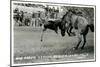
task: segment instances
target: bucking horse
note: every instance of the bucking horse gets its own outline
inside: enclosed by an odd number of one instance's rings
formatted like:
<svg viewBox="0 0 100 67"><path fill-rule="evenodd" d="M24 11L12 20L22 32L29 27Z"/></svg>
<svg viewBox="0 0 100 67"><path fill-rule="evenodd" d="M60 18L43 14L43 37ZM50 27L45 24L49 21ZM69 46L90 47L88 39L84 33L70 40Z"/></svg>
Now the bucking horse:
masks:
<svg viewBox="0 0 100 67"><path fill-rule="evenodd" d="M82 48L83 50L86 43L87 39L86 41L86 37L89 31L89 28L93 33L94 31L94 25L93 24L89 24L86 18L82 16L80 16L76 14L73 14L75 13L70 10L67 12L66 13L63 17L61 21L62 22L61 25L62 28L61 33L62 36L66 36L65 35L66 30L69 36L77 36L78 38L78 42L76 46L75 45L74 49L78 49L78 48L81 43L82 42L83 46L82 44L81 50ZM83 42L81 41L83 40Z"/></svg>

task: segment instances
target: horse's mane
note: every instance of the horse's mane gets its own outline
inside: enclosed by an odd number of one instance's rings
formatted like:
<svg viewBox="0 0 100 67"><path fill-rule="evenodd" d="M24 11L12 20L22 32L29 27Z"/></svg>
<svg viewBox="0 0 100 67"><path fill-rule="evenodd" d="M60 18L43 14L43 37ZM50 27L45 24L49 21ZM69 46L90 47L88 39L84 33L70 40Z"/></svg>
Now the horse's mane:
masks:
<svg viewBox="0 0 100 67"><path fill-rule="evenodd" d="M60 19L63 20L64 20L65 16L68 14L67 11L65 15L62 15L64 16Z"/></svg>

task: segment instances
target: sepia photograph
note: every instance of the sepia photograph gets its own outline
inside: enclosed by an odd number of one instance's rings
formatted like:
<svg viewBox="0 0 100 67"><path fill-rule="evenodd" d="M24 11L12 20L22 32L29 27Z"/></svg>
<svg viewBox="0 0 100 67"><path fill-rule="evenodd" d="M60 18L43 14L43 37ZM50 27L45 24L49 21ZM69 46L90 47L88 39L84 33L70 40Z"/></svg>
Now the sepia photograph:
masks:
<svg viewBox="0 0 100 67"><path fill-rule="evenodd" d="M11 43L11 66L31 65L50 64L68 63L85 62L95 62L96 51L95 42L96 39L95 34L96 34L95 25L96 21L95 20L95 5L82 5L62 3L54 3L44 2L26 1L11 1L11 12L10 16L11 20Z"/></svg>

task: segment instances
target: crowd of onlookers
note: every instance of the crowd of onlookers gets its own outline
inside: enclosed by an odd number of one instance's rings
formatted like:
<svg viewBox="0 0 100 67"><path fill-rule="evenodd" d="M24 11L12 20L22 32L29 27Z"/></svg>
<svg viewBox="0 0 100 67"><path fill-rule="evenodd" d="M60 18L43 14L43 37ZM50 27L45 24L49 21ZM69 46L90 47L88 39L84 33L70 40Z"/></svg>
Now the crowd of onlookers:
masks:
<svg viewBox="0 0 100 67"><path fill-rule="evenodd" d="M53 8L51 8L47 6L45 9L46 11L46 15L50 18L57 19L58 18L59 8L51 7Z"/></svg>
<svg viewBox="0 0 100 67"><path fill-rule="evenodd" d="M43 9L45 9L45 12L38 11L37 13L34 13L34 10L33 13L23 12L25 11L19 10L17 7L13 12L14 23L15 22L14 24L20 26L31 26L38 27L43 25L41 24L45 22L42 20L45 20L49 18L52 19L57 19L59 11L58 7L56 10L55 7L51 8L47 7Z"/></svg>
<svg viewBox="0 0 100 67"><path fill-rule="evenodd" d="M27 12L21 11L17 8L13 11L13 18L15 23L13 24L20 26L39 26L40 19L39 14L40 13L36 14L38 13L32 13L32 14Z"/></svg>

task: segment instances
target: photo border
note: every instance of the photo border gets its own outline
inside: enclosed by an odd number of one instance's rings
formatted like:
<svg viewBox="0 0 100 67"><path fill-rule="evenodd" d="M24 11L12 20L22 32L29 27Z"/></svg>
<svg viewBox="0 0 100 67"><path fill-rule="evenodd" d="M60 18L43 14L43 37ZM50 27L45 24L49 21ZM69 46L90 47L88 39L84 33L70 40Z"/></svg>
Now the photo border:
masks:
<svg viewBox="0 0 100 67"><path fill-rule="evenodd" d="M14 0L10 0L10 65L11 67L20 66L33 66L42 65L46 65L59 64L64 64L73 63L77 63L90 62L96 62L96 5L92 5L80 4L76 4L62 3L48 2L34 1L28 1ZM78 61L76 60L69 62L71 61L67 61L63 62L65 61L57 62L58 63L53 62L47 63L49 62L42 62L37 64L31 63L32 64L28 63L27 65L23 64L20 64L16 65L11 62L13 62L12 59L13 55L12 57L12 44L13 46L12 41L12 1L21 2L26 2L39 3L53 4L59 5L57 4L61 5L59 4L63 5L67 6L67 5L76 7L74 6L76 6L80 7L79 6L81 7L84 6L88 7L86 6L90 7L90 6L94 8L94 24L95 28L94 35L94 60L81 60L83 61L79 60Z"/></svg>

